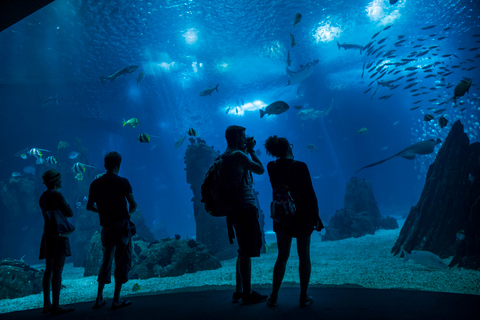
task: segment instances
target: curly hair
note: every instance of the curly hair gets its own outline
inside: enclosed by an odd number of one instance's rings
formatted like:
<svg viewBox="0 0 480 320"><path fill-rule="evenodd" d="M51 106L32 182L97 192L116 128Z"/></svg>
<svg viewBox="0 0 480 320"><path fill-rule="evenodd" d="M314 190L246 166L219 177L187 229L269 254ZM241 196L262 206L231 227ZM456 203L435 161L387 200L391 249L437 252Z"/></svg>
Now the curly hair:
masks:
<svg viewBox="0 0 480 320"><path fill-rule="evenodd" d="M270 136L265 142L264 147L265 145L266 153L269 155L280 158L286 157L288 153L289 147L290 149L290 144L286 138L278 137L275 134L274 136Z"/></svg>
<svg viewBox="0 0 480 320"><path fill-rule="evenodd" d="M111 151L113 152L107 152L104 158L104 164L106 169L113 169L120 166L122 159L121 155L117 152L115 151Z"/></svg>

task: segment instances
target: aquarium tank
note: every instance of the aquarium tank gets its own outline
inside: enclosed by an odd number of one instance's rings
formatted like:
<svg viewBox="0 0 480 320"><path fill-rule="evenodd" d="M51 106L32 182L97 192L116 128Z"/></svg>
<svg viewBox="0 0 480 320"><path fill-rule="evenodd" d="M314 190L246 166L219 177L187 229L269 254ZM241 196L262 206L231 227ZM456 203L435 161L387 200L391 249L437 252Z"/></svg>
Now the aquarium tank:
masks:
<svg viewBox="0 0 480 320"><path fill-rule="evenodd" d="M1 210L2 214L0 259L17 259L29 265L42 264L37 255L44 224L37 200L45 189L41 177L45 171L55 167L63 176L62 193L73 209L76 232L70 237L74 253L66 261L84 269L92 236L100 229L94 213L86 210L90 183L100 174L105 173L103 158L107 151L118 151L123 157L119 175L130 181L140 214L137 220L151 243L165 239L200 240L197 232L202 206L199 190L207 169L217 155L226 150L225 129L230 125L241 125L256 141L256 152L264 166L275 159L265 153L264 142L271 135L287 138L292 145L295 159L307 163L318 201L320 216L327 228L332 217L344 206L346 187L353 177L369 182L380 215L394 217L402 225L412 207L418 204L430 166L442 144L435 145L427 152L408 150L409 146L431 139L445 141L454 123L460 120L470 143L479 142L480 2L472 0L418 0L303 1L111 0L55 0L0 30L0 98L3 118L0 163ZM269 214L272 192L268 173L253 178L265 236L265 255L274 252L275 239ZM312 235L312 242L320 242L326 230ZM391 250L400 228L387 246Z"/></svg>

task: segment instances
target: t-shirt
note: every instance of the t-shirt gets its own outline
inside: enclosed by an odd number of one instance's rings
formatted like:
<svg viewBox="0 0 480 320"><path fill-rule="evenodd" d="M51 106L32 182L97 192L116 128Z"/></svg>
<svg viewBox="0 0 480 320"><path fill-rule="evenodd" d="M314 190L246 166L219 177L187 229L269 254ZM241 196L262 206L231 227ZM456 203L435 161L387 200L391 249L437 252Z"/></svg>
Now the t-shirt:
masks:
<svg viewBox="0 0 480 320"><path fill-rule="evenodd" d="M126 196L132 192L132 188L128 180L115 174L105 174L91 182L89 193L89 201L96 203L99 214L100 221L100 225L104 226L119 222L129 218Z"/></svg>

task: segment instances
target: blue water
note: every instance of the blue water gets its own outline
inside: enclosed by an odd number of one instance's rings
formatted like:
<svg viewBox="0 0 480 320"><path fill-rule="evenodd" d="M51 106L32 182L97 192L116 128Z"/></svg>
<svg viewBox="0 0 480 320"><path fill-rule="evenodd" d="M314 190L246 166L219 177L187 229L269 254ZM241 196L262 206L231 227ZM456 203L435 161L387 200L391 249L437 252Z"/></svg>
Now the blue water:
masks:
<svg viewBox="0 0 480 320"><path fill-rule="evenodd" d="M68 152L77 151L73 142L77 136L88 150L84 162L103 172L103 157L106 151L116 150L124 156L120 174L130 180L135 196L149 226L159 223L165 225L169 234L195 235L195 224L191 199L193 194L186 182L184 156L188 140L176 150L173 143L189 128L194 128L202 139L219 151L225 151L224 131L229 124L245 125L247 135L255 136L264 166L271 160L264 152L263 143L268 136L275 134L288 138L294 146L295 158L308 164L318 198L321 218L327 223L335 211L342 208L346 184L358 168L390 156L418 141L438 137L444 140L454 120L461 119L472 142L478 140L480 110L478 96L479 51L469 50L479 46L480 35L479 2L472 0L400 1L392 7L387 1L177 1L128 1L58 0L0 33L0 98L2 109L0 179L7 182L13 171L28 175L22 168L33 165L38 176L49 167L36 164L34 158L22 159L14 155L20 150L33 147L50 150L54 156L59 141L69 141ZM395 158L375 167L363 170L357 176L371 181L375 197L382 214L404 215L418 200L423 187L427 168L433 162L438 146L434 154L411 160ZM390 25L374 39L386 38L383 51L398 50L390 62L398 61L413 52L425 50L414 45L440 46L414 62L396 69L442 62L433 71L437 78L424 79L427 74L420 72L415 76L428 93L414 98L403 78L395 90L380 87L375 96L371 96L377 85L365 95L373 72L361 77L363 64L381 59L358 50L339 50L335 41L367 45L374 34ZM452 102L443 105L449 124L441 130L436 121L424 122L423 115L441 107L427 101L433 98L448 100L462 77L473 78L473 85L455 109ZM299 66L318 59L313 74L301 83L287 87L286 58L288 49L292 60L291 70L300 70ZM268 175L254 176L261 207L268 215L271 192ZM278 100L286 101L291 108L283 114L260 118L258 108L252 107L254 101L263 106ZM323 111L333 99L334 107L325 118L300 121L294 104ZM102 85L99 79L131 64L139 65L139 70ZM454 87L429 90L442 78L439 67L459 65L444 80ZM77 196L68 193L69 184L92 182L87 179L77 182L72 171L63 172L66 182L62 191L70 201ZM122 120L136 117L141 123L136 127L122 127ZM149 144L137 142L137 136L144 132L154 136ZM218 91L204 97L198 95L200 90L218 85ZM59 101L42 107L43 100L56 95ZM408 73L403 71L397 75L387 74L380 80L392 80ZM402 34L407 41L400 48L393 45ZM293 27L296 12L302 13L302 21ZM410 112L414 102L421 99L421 108ZM137 87L137 76L141 71L146 75ZM319 150L312 152L307 149L307 144L314 144ZM289 32L295 36L296 45L292 48ZM392 93L392 97L385 101L377 98ZM364 126L368 130L364 135L356 132ZM271 229L271 220L267 217L266 230ZM70 168L77 160L68 158ZM436 27L425 30L420 28L431 25Z"/></svg>

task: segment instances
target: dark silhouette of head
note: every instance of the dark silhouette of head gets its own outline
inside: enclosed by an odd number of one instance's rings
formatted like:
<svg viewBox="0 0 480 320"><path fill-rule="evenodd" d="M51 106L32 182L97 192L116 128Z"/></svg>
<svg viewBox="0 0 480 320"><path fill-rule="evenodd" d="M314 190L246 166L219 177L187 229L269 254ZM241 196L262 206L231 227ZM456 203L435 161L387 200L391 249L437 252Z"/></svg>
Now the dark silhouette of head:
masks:
<svg viewBox="0 0 480 320"><path fill-rule="evenodd" d="M285 158L291 154L291 146L287 139L285 138L280 137L280 138L275 135L271 136L266 140L264 145L266 149L266 153L269 155L279 158Z"/></svg>
<svg viewBox="0 0 480 320"><path fill-rule="evenodd" d="M120 168L120 166L122 159L121 155L117 152L115 151L111 151L113 152L107 152L104 158L104 165L106 170L108 171L112 171L117 168Z"/></svg>
<svg viewBox="0 0 480 320"><path fill-rule="evenodd" d="M227 143L228 147L236 147L240 138L244 132L245 128L240 126L234 125L230 125L232 126L228 126L225 132L225 136Z"/></svg>

